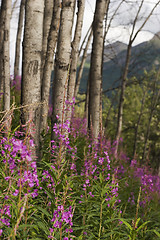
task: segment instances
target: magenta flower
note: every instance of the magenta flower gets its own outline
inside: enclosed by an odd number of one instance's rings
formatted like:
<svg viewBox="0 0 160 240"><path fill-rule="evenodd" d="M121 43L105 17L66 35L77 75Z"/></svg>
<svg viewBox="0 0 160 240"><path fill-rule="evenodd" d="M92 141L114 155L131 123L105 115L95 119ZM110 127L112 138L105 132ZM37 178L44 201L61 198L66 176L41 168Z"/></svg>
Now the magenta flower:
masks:
<svg viewBox="0 0 160 240"><path fill-rule="evenodd" d="M20 191L16 189L14 193L13 192L13 196L17 196L19 192Z"/></svg>

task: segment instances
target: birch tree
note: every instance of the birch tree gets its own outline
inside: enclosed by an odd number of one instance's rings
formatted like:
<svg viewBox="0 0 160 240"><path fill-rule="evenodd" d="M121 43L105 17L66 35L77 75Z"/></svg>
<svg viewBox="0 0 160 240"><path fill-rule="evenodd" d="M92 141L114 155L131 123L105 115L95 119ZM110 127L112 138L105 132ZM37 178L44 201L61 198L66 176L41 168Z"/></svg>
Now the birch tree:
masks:
<svg viewBox="0 0 160 240"><path fill-rule="evenodd" d="M57 41L58 33L60 22L61 5L61 1L59 0L54 0L54 6L53 10L52 19L51 25L48 38L47 49L44 66L42 80L42 86L41 99L42 103L41 114L41 125L40 129L41 132L46 129L47 125L48 108L49 96L51 81L51 73L53 69L54 55L56 45Z"/></svg>
<svg viewBox="0 0 160 240"><path fill-rule="evenodd" d="M26 0L21 0L20 9L19 16L18 27L17 31L16 44L15 59L14 68L14 78L15 78L20 75L20 52L21 44L22 34L23 28L24 16L25 4Z"/></svg>
<svg viewBox="0 0 160 240"><path fill-rule="evenodd" d="M81 38L81 34L83 22L83 18L85 5L85 0L77 0L77 9L78 7L77 16L76 27L75 31L74 38L71 45L72 46L71 57L71 62L69 78L68 84L67 97L68 102L70 102L71 103L74 96L76 79L77 65L78 62L79 46ZM70 106L66 115L66 119L69 119L70 121L71 117L72 107Z"/></svg>
<svg viewBox="0 0 160 240"><path fill-rule="evenodd" d="M59 122L63 122L64 116L64 105L66 97L66 93L68 78L68 74L70 66L71 43L72 31L73 20L74 14L74 7L75 1L73 0L63 0L62 3L62 8L60 20L60 28L58 36L58 40L56 56L55 61L55 67L53 85L53 106L52 123L52 127L57 120L56 115L60 116L59 117ZM52 135L52 138L54 138L54 135Z"/></svg>
<svg viewBox="0 0 160 240"><path fill-rule="evenodd" d="M88 117L88 125L90 132L90 134L92 130L93 138L97 139L99 134L100 114L100 104L101 94L102 74L102 62L103 42L103 24L104 16L105 16L108 3L108 0L97 0L96 2L96 6L93 23L93 40L91 58L91 62L89 76L89 96Z"/></svg>
<svg viewBox="0 0 160 240"><path fill-rule="evenodd" d="M46 53L47 49L48 37L50 29L52 18L53 10L54 0L45 0L44 14L43 25L43 32L42 49L42 77L43 75L43 70L45 62Z"/></svg>
<svg viewBox="0 0 160 240"><path fill-rule="evenodd" d="M22 76L22 82L21 99L21 103L23 106L27 105L29 106L22 109L22 122L25 123L29 121L34 122L34 127L30 127L30 132L34 139L38 150L39 141L40 111L40 106L39 106L41 99L41 56L42 46L43 24L44 0L27 0L25 7L25 25L23 45L23 53Z"/></svg>
<svg viewBox="0 0 160 240"><path fill-rule="evenodd" d="M18 2L18 0L14 0L13 5L11 9L11 19L13 16L13 14L16 8L16 6Z"/></svg>
<svg viewBox="0 0 160 240"><path fill-rule="evenodd" d="M8 111L10 108L10 43L9 45L10 37L10 23L11 13L12 1L10 0L4 0L5 3L4 4L2 0L2 6L4 7L5 17L3 18L4 22L3 21L4 27L4 32L1 34L3 35L2 40L2 56L1 54L2 62L1 68L2 74L2 80L4 93L3 94L3 102L4 110Z"/></svg>
<svg viewBox="0 0 160 240"><path fill-rule="evenodd" d="M141 102L141 106L140 111L137 122L135 128L134 138L133 151L133 158L136 159L137 142L138 138L138 131L140 126L141 118L142 118L145 104L146 96L147 92L147 88L145 87L144 86L143 92L143 96Z"/></svg>
<svg viewBox="0 0 160 240"><path fill-rule="evenodd" d="M74 95L75 99L77 95L79 90L80 83L82 76L85 62L87 57L87 53L89 46L90 45L93 34L93 33L92 29L91 29L88 37L86 45L84 49L81 62L79 67L78 70L76 82Z"/></svg>
<svg viewBox="0 0 160 240"><path fill-rule="evenodd" d="M4 0L1 2L0 15L0 94L3 94L4 85L3 82L3 77L2 73L3 65L3 49L4 33L4 29L5 15L6 11L5 13L5 2Z"/></svg>
<svg viewBox="0 0 160 240"><path fill-rule="evenodd" d="M159 76L160 72L159 70L156 75L157 75L153 83L152 98L151 97L150 112L149 117L146 129L146 131L144 143L144 147L142 157L142 163L145 160L147 152L148 143L151 129L151 125L154 114L155 111L159 101L160 95L160 90L159 86L160 84L160 80Z"/></svg>

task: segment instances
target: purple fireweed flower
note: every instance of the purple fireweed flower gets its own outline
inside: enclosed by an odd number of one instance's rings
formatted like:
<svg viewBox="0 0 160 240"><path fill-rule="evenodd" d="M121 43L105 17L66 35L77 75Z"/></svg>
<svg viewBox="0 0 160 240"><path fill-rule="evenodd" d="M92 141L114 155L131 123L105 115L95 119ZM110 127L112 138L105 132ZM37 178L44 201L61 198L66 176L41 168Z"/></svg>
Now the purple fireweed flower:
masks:
<svg viewBox="0 0 160 240"><path fill-rule="evenodd" d="M13 196L17 196L19 192L20 191L16 189L14 193L13 192Z"/></svg>
<svg viewBox="0 0 160 240"><path fill-rule="evenodd" d="M20 140L16 137L20 137L17 131L14 137L13 135L10 139L3 138L0 142L2 143L3 153L5 157L5 161L2 163L7 165L6 166L8 170L10 169L6 175L5 180L10 183L9 179L10 181L12 178L12 184L19 187L21 186L22 187L22 191L23 193L23 188L25 189L27 185L30 188L32 188L35 186L39 186L39 182L37 172L36 162L33 161L31 155L31 148L33 148L34 144L33 145L33 140L30 139L27 143L28 145L25 144L25 140ZM37 193L36 190L34 192L34 188L32 191L29 189L27 190L31 193L33 192L34 193L30 195L33 197L35 197ZM19 189L16 189L12 194L12 196L17 196L19 192ZM20 165L22 166L22 170L20 172ZM13 177L16 175L18 178ZM21 132L20 135L22 135ZM4 199L7 200L7 198Z"/></svg>
<svg viewBox="0 0 160 240"><path fill-rule="evenodd" d="M64 209L63 205L61 205L57 207L58 212L64 211Z"/></svg>
<svg viewBox="0 0 160 240"><path fill-rule="evenodd" d="M74 230L70 228L69 230L67 227L66 232L69 233L67 232L72 233L73 231Z"/></svg>
<svg viewBox="0 0 160 240"><path fill-rule="evenodd" d="M9 176L4 178L7 182L8 181L12 178Z"/></svg>
<svg viewBox="0 0 160 240"><path fill-rule="evenodd" d="M54 224L53 226L56 228L61 228L62 226L62 222L60 222L57 220Z"/></svg>
<svg viewBox="0 0 160 240"><path fill-rule="evenodd" d="M31 196L34 198L38 196L38 189L35 189L33 192L32 194L31 192Z"/></svg>
<svg viewBox="0 0 160 240"><path fill-rule="evenodd" d="M30 166L33 168L36 168L36 162L32 162Z"/></svg>
<svg viewBox="0 0 160 240"><path fill-rule="evenodd" d="M1 218L0 219L0 227L2 225L6 225L8 228L10 225L10 219L7 218L10 217L11 218L10 210L10 206L9 205L5 205L2 209L0 209Z"/></svg>
<svg viewBox="0 0 160 240"><path fill-rule="evenodd" d="M53 222L53 226L54 228L52 228L54 232L54 229L58 228L58 229L62 227L62 225L66 226L66 229L70 229L65 231L72 232L71 226L73 225L72 220L73 215L72 212L72 208L70 205L69 209L65 210L63 205L59 205L58 207L57 205L57 210L55 210L53 214L53 219L52 217L51 222ZM68 224L69 228L67 226Z"/></svg>
<svg viewBox="0 0 160 240"><path fill-rule="evenodd" d="M92 198L93 197L95 196L91 193L93 192L89 192L89 194Z"/></svg>
<svg viewBox="0 0 160 240"><path fill-rule="evenodd" d="M104 161L104 157L99 157L98 164L102 165Z"/></svg>
<svg viewBox="0 0 160 240"><path fill-rule="evenodd" d="M49 229L50 233L53 233L54 229L52 228Z"/></svg>
<svg viewBox="0 0 160 240"><path fill-rule="evenodd" d="M90 182L88 178L86 181L86 184L89 184Z"/></svg>

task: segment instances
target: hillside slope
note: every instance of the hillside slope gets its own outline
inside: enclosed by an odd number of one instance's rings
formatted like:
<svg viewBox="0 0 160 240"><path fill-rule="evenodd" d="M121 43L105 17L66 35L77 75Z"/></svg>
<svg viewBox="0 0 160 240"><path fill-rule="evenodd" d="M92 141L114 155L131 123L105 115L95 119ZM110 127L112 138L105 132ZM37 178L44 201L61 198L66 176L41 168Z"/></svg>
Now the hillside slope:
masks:
<svg viewBox="0 0 160 240"><path fill-rule="evenodd" d="M144 70L150 71L153 66L158 67L160 66L160 33L157 33L151 40L132 47L132 51L128 77L137 76L137 77L143 74ZM113 87L119 84L122 74L124 68L127 46L127 45L118 41L114 43L106 46L105 47L104 56L103 79L103 90L105 90L111 87ZM87 82L89 70L90 62L90 54L89 54L86 62L80 86L80 93L86 92Z"/></svg>

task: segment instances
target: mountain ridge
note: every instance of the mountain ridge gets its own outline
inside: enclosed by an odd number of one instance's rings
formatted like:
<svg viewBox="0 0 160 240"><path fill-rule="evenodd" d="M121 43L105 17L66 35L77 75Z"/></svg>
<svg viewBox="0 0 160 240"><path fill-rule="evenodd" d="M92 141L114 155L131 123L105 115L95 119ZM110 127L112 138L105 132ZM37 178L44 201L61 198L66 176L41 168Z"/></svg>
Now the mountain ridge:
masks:
<svg viewBox="0 0 160 240"><path fill-rule="evenodd" d="M131 54L131 58L129 67L129 71L128 78L129 78L133 76L139 77L143 74L144 70L148 70L147 71L151 70L153 66L158 67L160 67L160 32L159 32L155 34L151 40L143 42L137 45L132 47ZM128 45L119 41L117 41L113 43L105 46L104 53L103 76L103 90L105 90L113 86L115 86L119 84L123 72L126 56L127 46ZM84 69L80 86L80 93L82 93L86 92L87 86L87 81L89 72L90 58L91 54L88 54L86 62Z"/></svg>

